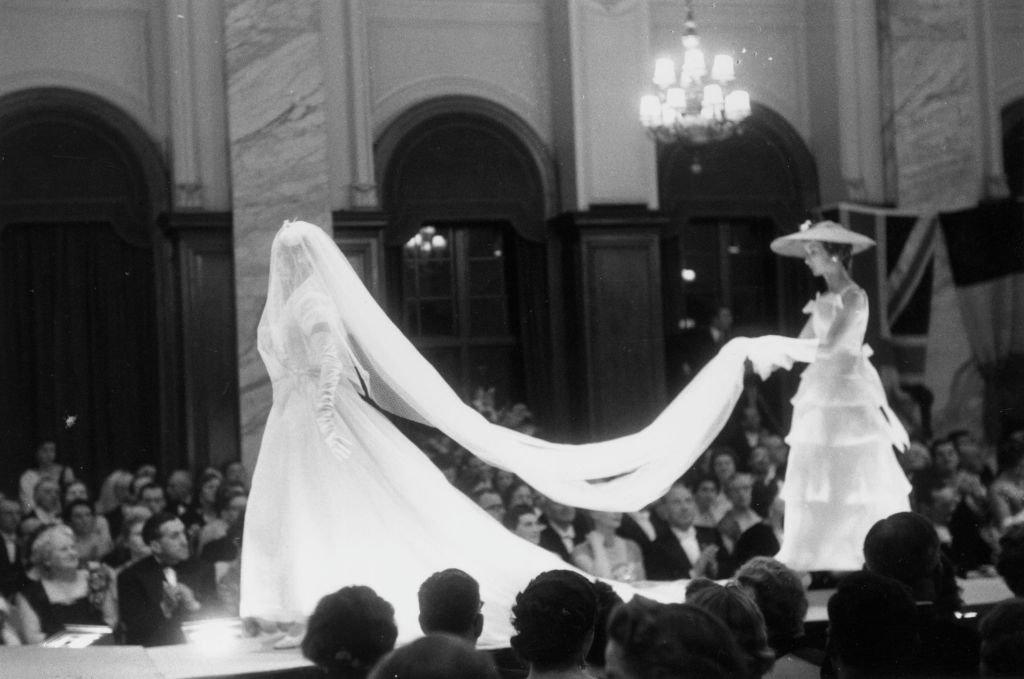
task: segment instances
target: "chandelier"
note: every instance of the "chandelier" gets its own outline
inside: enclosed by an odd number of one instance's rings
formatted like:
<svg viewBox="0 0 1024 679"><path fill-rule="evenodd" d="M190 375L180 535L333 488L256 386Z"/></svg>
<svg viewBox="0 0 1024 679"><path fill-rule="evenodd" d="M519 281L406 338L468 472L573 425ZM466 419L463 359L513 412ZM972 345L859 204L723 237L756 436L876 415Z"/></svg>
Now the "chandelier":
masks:
<svg viewBox="0 0 1024 679"><path fill-rule="evenodd" d="M640 120L651 136L658 141L665 143L681 141L691 144L702 144L727 138L738 132L740 123L751 113L750 97L746 90L730 88L735 76L734 58L726 53L714 56L709 77L693 13L692 0L687 0L687 13L682 37L683 59L678 74L674 60L666 57L656 59L653 78L658 93L642 96L640 103Z"/></svg>
<svg viewBox="0 0 1024 679"><path fill-rule="evenodd" d="M438 232L435 226L431 225L425 225L420 228L417 233L410 238L403 246L405 251L413 255L420 255L429 257L433 254L441 254L447 249L448 243L446 238Z"/></svg>

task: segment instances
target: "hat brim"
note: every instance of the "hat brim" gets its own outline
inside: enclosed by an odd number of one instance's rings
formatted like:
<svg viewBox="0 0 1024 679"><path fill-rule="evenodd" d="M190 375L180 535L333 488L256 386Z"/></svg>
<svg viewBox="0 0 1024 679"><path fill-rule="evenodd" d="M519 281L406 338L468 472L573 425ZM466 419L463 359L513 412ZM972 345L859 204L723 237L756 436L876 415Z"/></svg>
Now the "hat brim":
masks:
<svg viewBox="0 0 1024 679"><path fill-rule="evenodd" d="M808 229L777 238L770 244L770 249L778 255L802 258L806 256L806 243L813 241L839 243L851 245L853 254L857 254L866 250L875 245L875 241L868 237L837 225L830 225L826 223L814 226Z"/></svg>

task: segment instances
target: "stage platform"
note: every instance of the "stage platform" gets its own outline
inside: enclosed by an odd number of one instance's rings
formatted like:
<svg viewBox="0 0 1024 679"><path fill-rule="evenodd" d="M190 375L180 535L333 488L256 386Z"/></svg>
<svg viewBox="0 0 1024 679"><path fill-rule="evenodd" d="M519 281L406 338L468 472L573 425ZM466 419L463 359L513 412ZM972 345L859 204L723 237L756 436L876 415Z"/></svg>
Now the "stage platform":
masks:
<svg viewBox="0 0 1024 679"><path fill-rule="evenodd" d="M276 650L271 647L271 639L249 638L220 638L207 643L194 643L146 649L134 646L92 646L80 649L29 647L0 647L0 676L4 679L120 679L205 679L222 678L267 679L271 678L310 679L322 677L322 673L307 662L298 649ZM965 603L965 617L978 617L997 602L1013 596L1000 578L985 578L960 581ZM833 590L812 590L808 595L810 605L807 617L808 626L824 626L827 619L826 604Z"/></svg>

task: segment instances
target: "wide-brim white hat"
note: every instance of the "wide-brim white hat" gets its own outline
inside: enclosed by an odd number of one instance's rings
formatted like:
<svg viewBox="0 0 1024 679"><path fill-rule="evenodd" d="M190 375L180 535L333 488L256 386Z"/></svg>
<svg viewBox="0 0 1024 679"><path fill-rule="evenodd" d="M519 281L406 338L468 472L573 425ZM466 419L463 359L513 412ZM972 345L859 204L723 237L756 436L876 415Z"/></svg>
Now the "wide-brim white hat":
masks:
<svg viewBox="0 0 1024 679"><path fill-rule="evenodd" d="M805 244L811 241L851 244L853 255L862 252L875 245L875 241L868 237L850 230L838 223L831 221L823 221L812 224L808 221L801 225L800 230L794 233L774 239L770 245L771 250L779 255L802 258L806 256Z"/></svg>

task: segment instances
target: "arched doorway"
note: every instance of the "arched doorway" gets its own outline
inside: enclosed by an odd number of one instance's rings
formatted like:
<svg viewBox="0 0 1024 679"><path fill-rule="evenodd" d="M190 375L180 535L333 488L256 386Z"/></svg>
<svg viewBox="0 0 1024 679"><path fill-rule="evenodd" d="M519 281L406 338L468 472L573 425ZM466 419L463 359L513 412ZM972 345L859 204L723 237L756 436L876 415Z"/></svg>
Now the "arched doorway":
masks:
<svg viewBox="0 0 1024 679"><path fill-rule="evenodd" d="M763 105L755 104L741 134L722 142L699 147L680 143L660 146L658 154L659 200L671 223L663 249L667 381L675 389L687 380L680 367L687 362L688 335L695 326L706 325L719 307L731 308L735 334L755 336L770 333L794 334L802 321L800 310L814 288L800 261L774 256L768 246L774 237L791 231L818 206L818 180L813 157L799 135L783 117ZM769 395L781 387L771 384L765 415L780 422L786 416L777 396Z"/></svg>
<svg viewBox="0 0 1024 679"><path fill-rule="evenodd" d="M4 468L17 471L32 463L35 444L44 437L56 440L60 457L96 490L101 476L113 468L159 461L167 427L165 404L169 399L165 377L168 329L158 311L167 289L154 215L166 207L166 177L157 151L143 131L121 111L91 96L64 90L33 90L0 99L0 300L4 321L0 329L0 416L4 433L2 455Z"/></svg>
<svg viewBox="0 0 1024 679"><path fill-rule="evenodd" d="M551 336L552 301L549 292L549 258L546 220L552 203L553 173L542 145L530 128L512 113L488 101L462 96L429 101L410 110L386 128L375 147L382 201L389 223L384 235L389 314L464 399L472 398L478 388L494 388L496 405L526 402L537 415L550 411L553 391Z"/></svg>

